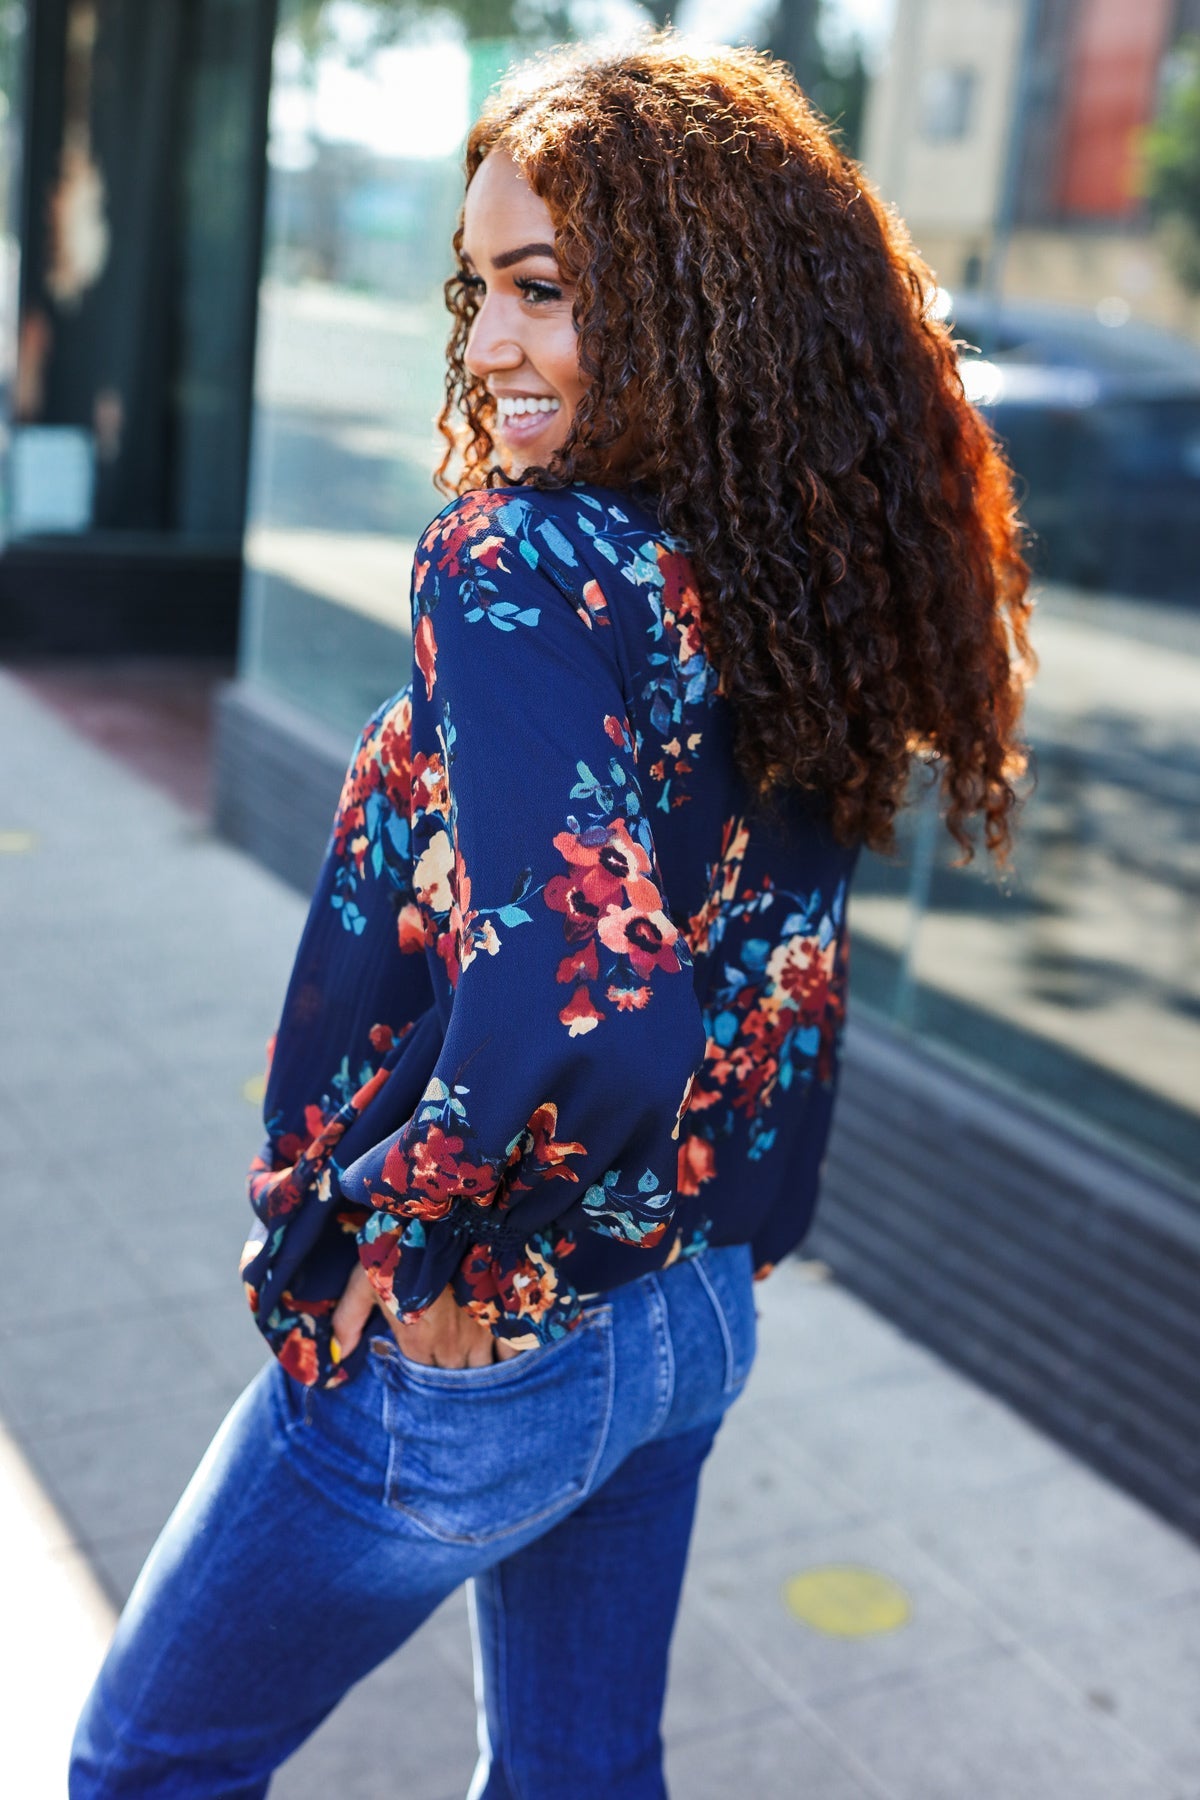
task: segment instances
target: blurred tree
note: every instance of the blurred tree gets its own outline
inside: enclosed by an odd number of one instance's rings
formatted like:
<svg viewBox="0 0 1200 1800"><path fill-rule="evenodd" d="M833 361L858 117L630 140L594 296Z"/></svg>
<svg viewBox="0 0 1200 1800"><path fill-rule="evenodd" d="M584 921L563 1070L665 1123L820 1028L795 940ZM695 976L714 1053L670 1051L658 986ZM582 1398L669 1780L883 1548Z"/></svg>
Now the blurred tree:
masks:
<svg viewBox="0 0 1200 1800"><path fill-rule="evenodd" d="M759 36L764 48L788 63L801 86L838 132L847 151L857 155L861 140L867 76L859 38L830 30L830 0L778 0ZM358 54L364 58L385 45L402 40L421 21L457 23L469 42L531 40L545 43L574 37L571 0L356 0L364 26L358 37ZM331 0L284 0L283 21L294 30L311 58L332 38ZM672 23L683 0L640 0L641 9L656 27ZM337 36L344 55L347 47L343 30Z"/></svg>
<svg viewBox="0 0 1200 1800"><path fill-rule="evenodd" d="M1153 215L1163 227L1167 250L1179 279L1190 293L1200 293L1200 38L1184 39L1172 54L1157 121L1144 135L1141 148L1146 196Z"/></svg>
<svg viewBox="0 0 1200 1800"><path fill-rule="evenodd" d="M360 48L363 55L404 38L420 21L458 23L468 42L529 38L562 38L570 36L570 7L561 0L356 0L364 21ZM335 0L297 0L293 8L284 7L284 20L293 26L308 52L315 53L332 35L330 12Z"/></svg>
<svg viewBox="0 0 1200 1800"><path fill-rule="evenodd" d="M764 47L788 64L802 89L836 130L842 145L852 156L860 153L868 78L860 39L853 33L838 33L834 28L830 0L778 0L765 35Z"/></svg>

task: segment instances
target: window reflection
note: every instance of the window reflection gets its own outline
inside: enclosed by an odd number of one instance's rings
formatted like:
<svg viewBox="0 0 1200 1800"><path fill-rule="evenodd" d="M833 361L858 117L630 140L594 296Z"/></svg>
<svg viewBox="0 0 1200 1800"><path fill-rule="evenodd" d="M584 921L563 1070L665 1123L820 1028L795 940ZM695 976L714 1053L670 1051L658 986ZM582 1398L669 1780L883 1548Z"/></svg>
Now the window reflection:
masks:
<svg viewBox="0 0 1200 1800"><path fill-rule="evenodd" d="M472 17L399 18L362 5L285 6L275 47L269 133L266 249L260 303L243 661L255 680L343 731L354 731L386 690L407 678L408 581L414 540L440 503L430 478L443 450L433 422L440 407L447 329L442 289L462 190L461 151L472 109L520 47L516 39L471 36Z"/></svg>

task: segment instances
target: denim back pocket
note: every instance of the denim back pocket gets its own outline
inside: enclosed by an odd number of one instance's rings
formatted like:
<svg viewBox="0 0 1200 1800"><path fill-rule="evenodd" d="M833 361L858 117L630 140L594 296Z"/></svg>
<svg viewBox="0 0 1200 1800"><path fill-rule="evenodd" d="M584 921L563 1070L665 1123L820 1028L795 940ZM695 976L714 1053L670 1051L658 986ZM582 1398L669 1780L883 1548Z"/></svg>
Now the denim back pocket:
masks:
<svg viewBox="0 0 1200 1800"><path fill-rule="evenodd" d="M386 1429L386 1411L377 1385L366 1372L338 1388L303 1387L275 1363L274 1372L278 1421L284 1432L298 1471L324 1494L336 1493L343 1502L371 1517L385 1498L385 1475L391 1442Z"/></svg>
<svg viewBox="0 0 1200 1800"><path fill-rule="evenodd" d="M386 1485L387 1503L441 1542L484 1545L552 1517L586 1494L606 1444L612 1412L614 1364L611 1305L603 1305L587 1311L579 1325L559 1342L475 1369L440 1369L415 1363L394 1350L379 1358L386 1392L385 1421L391 1440Z"/></svg>
<svg viewBox="0 0 1200 1800"><path fill-rule="evenodd" d="M756 1354L757 1340L756 1309L754 1300L752 1251L748 1243L710 1249L695 1260L695 1269L712 1303L723 1339L725 1354L725 1393L731 1397L740 1391L748 1378Z"/></svg>

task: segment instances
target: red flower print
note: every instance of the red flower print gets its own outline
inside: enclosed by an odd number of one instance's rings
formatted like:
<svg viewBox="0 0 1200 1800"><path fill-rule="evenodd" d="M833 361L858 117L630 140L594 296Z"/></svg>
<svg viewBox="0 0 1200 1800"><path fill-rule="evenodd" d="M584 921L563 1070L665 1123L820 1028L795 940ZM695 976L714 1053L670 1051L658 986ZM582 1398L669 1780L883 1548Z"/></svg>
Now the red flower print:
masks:
<svg viewBox="0 0 1200 1800"><path fill-rule="evenodd" d="M315 1341L298 1327L294 1327L287 1335L278 1351L278 1357L285 1370L299 1382L308 1386L314 1385L318 1378L318 1361Z"/></svg>
<svg viewBox="0 0 1200 1800"><path fill-rule="evenodd" d="M544 900L551 909L564 914L564 935L570 943L591 942L602 908L601 901L589 892L588 871L580 879L570 876L555 876L548 881L544 889ZM606 883L606 891L612 891L614 884Z"/></svg>
<svg viewBox="0 0 1200 1800"><path fill-rule="evenodd" d="M561 1023L567 1026L572 1037L583 1035L592 1030L606 1015L593 1005L587 987L581 984L564 1007L560 1009L558 1016Z"/></svg>
<svg viewBox="0 0 1200 1800"><path fill-rule="evenodd" d="M575 980L595 980L599 978L599 966L594 939L590 936L586 943L575 951L570 953L559 962L557 973L557 982L563 983Z"/></svg>
<svg viewBox="0 0 1200 1800"><path fill-rule="evenodd" d="M390 1312L395 1312L394 1275L399 1262L401 1248L399 1231L380 1231L368 1242L359 1246L359 1259L383 1307Z"/></svg>
<svg viewBox="0 0 1200 1800"><path fill-rule="evenodd" d="M606 990L606 997L621 1011L642 1010L651 999L652 989L648 986L639 986L635 988L623 988L611 983Z"/></svg>
<svg viewBox="0 0 1200 1800"><path fill-rule="evenodd" d="M380 1068L352 1095L351 1106L357 1112L364 1111L388 1080L390 1071Z"/></svg>
<svg viewBox="0 0 1200 1800"><path fill-rule="evenodd" d="M677 1164L676 1191L683 1195L694 1195L698 1193L703 1182L712 1179L716 1173L715 1151L711 1142L702 1135L694 1134L683 1138L679 1146Z"/></svg>
<svg viewBox="0 0 1200 1800"><path fill-rule="evenodd" d="M586 1145L577 1141L556 1140L554 1135L557 1125L557 1104L543 1101L535 1110L526 1126L513 1140L505 1166L505 1186L510 1191L530 1189L538 1178L561 1178L573 1182L579 1180L576 1172L563 1166L567 1157L586 1154Z"/></svg>
<svg viewBox="0 0 1200 1800"><path fill-rule="evenodd" d="M414 660L424 679L426 699L432 698L436 676L437 647L432 617L429 613L421 612L413 639Z"/></svg>
<svg viewBox="0 0 1200 1800"><path fill-rule="evenodd" d="M451 1134L435 1124L407 1150L400 1140L393 1144L385 1157L382 1174L388 1189L404 1203L402 1212L429 1221L445 1218L457 1197L468 1198L483 1206L491 1203L496 1187L496 1172L489 1163L475 1164L464 1158L465 1140L461 1135ZM372 1198L383 1210L391 1210L388 1194L372 1194Z"/></svg>
<svg viewBox="0 0 1200 1800"><path fill-rule="evenodd" d="M450 813L450 795L446 772L441 753L428 754L420 751L412 761L412 787L417 809L422 813L433 813L447 821Z"/></svg>
<svg viewBox="0 0 1200 1800"><path fill-rule="evenodd" d="M670 551L660 544L657 548L657 559L663 579L661 602L665 625L676 659L680 665L685 665L704 651L702 632L700 595L691 578L692 569L688 558L678 552Z"/></svg>
<svg viewBox="0 0 1200 1800"><path fill-rule="evenodd" d="M411 799L411 748L412 722L411 699L406 693L384 717L379 741L379 755L385 790L391 804L401 816L407 816Z"/></svg>
<svg viewBox="0 0 1200 1800"><path fill-rule="evenodd" d="M593 624L606 625L610 623L606 598L596 579L589 579L583 587L582 594L585 609L579 614L590 629Z"/></svg>
<svg viewBox="0 0 1200 1800"><path fill-rule="evenodd" d="M459 1267L459 1276L469 1295L465 1309L479 1323L494 1325L502 1317L502 1307L498 1296L495 1257L488 1245L473 1244Z"/></svg>
<svg viewBox="0 0 1200 1800"><path fill-rule="evenodd" d="M504 567L501 555L506 540L500 536L492 535L485 538L471 548L470 553L473 559L482 563L486 568L493 570Z"/></svg>
<svg viewBox="0 0 1200 1800"><path fill-rule="evenodd" d="M577 1141L557 1140L554 1135L557 1126L558 1108L554 1102L542 1102L532 1115L528 1127L533 1143L533 1154L541 1168L558 1177L576 1181L578 1177L574 1171L559 1166L569 1156L586 1154L586 1145Z"/></svg>
<svg viewBox="0 0 1200 1800"><path fill-rule="evenodd" d="M397 915L398 947L402 954L410 954L423 951L425 944L425 931L420 910L415 903L409 902L402 907Z"/></svg>
<svg viewBox="0 0 1200 1800"><path fill-rule="evenodd" d="M669 972L679 971L680 965L678 955L672 947L679 934L676 928L661 908L661 899L652 883L638 884L651 890L656 904L652 909L635 906L607 911L599 925L599 936L606 947L629 957L637 974L645 981L657 967Z"/></svg>
<svg viewBox="0 0 1200 1800"><path fill-rule="evenodd" d="M559 833L552 841L575 871L577 880L583 882L589 894L603 910L606 905L621 903L621 893L613 889L623 888L632 903L640 903L643 886L653 892L654 904L661 904L656 886L648 879L651 868L649 855L632 837L624 820L619 818L603 826L594 827L577 834Z"/></svg>
<svg viewBox="0 0 1200 1800"><path fill-rule="evenodd" d="M607 714L603 719L604 730L615 746L628 752L632 752L634 745L632 732L627 718L618 719L613 715Z"/></svg>
<svg viewBox="0 0 1200 1800"><path fill-rule="evenodd" d="M430 547L436 557L438 569L455 578L464 571L458 553L468 549L480 530L485 529L493 513L505 504L504 497L484 490L463 497L446 520L434 523L421 542ZM445 554L437 555L439 548Z"/></svg>

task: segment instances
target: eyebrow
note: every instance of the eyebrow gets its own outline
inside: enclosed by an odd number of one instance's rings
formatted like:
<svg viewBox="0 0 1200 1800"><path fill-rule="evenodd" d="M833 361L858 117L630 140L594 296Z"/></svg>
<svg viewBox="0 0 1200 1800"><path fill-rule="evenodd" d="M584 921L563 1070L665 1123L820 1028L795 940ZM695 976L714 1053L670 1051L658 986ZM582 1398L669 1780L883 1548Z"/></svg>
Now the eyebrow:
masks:
<svg viewBox="0 0 1200 1800"><path fill-rule="evenodd" d="M500 254L492 259L493 267L498 271L503 271L530 257L541 256L556 260L556 253L553 245L539 242L527 244Z"/></svg>

